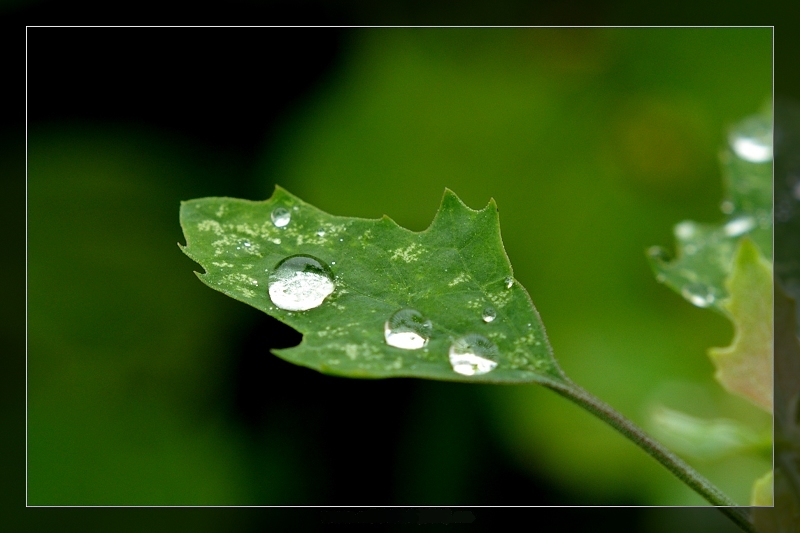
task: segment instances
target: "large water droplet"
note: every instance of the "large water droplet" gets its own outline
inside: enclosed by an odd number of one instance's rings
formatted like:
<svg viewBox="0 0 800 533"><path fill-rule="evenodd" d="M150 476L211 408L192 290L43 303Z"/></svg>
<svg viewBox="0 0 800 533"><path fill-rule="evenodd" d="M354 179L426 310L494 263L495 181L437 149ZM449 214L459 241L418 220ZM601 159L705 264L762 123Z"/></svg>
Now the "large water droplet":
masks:
<svg viewBox="0 0 800 533"><path fill-rule="evenodd" d="M483 310L482 315L482 320L487 323L494 321L497 315L495 309L491 307L488 307Z"/></svg>
<svg viewBox="0 0 800 533"><path fill-rule="evenodd" d="M469 376L486 374L491 371L497 366L497 362L489 358L497 358L499 354L496 346L488 339L480 335L475 334L471 334L460 338L453 342L449 351L449 358L451 366L455 372L463 375Z"/></svg>
<svg viewBox="0 0 800 533"><path fill-rule="evenodd" d="M696 227L694 223L690 221L685 221L675 225L674 232L677 238L683 241L688 240L695 236Z"/></svg>
<svg viewBox="0 0 800 533"><path fill-rule="evenodd" d="M291 212L285 208L279 207L273 210L271 214L271 219L273 223L276 227L282 228L286 226L290 223L291 217Z"/></svg>
<svg viewBox="0 0 800 533"><path fill-rule="evenodd" d="M695 306L704 308L709 306L715 302L715 292L713 288L702 283L690 283L682 287L681 293L683 297L690 301Z"/></svg>
<svg viewBox="0 0 800 533"><path fill-rule="evenodd" d="M732 149L738 157L747 161L755 163L759 163L770 161L773 156L773 151L772 146L773 140L771 123L763 117L751 117L739 123L735 129L733 129L729 135L729 142Z"/></svg>
<svg viewBox="0 0 800 533"><path fill-rule="evenodd" d="M320 306L326 297L334 291L335 286L332 273L320 260L308 255L294 255L280 261L269 276L269 294L272 301L277 307L289 311L304 311Z"/></svg>
<svg viewBox="0 0 800 533"><path fill-rule="evenodd" d="M424 347L427 343L432 333L432 323L419 312L413 309L406 308L396 311L386 322L384 328L384 334L386 343L391 346L408 350L414 350Z"/></svg>
<svg viewBox="0 0 800 533"><path fill-rule="evenodd" d="M724 229L725 234L732 237L743 235L752 229L756 226L756 221L751 216L742 216L734 219L725 224Z"/></svg>

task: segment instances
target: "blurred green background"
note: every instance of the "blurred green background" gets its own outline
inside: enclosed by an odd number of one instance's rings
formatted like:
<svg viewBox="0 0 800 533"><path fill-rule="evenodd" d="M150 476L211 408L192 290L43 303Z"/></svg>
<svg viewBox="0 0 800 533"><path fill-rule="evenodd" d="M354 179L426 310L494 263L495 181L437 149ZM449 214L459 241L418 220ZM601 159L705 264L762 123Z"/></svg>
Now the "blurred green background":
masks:
<svg viewBox="0 0 800 533"><path fill-rule="evenodd" d="M705 350L730 343L732 328L724 318L693 306L655 281L644 256L649 245L673 246L672 226L683 219L718 222L722 188L717 156L731 124L768 104L772 91L772 30L768 28L371 29L320 30L255 29L243 33L187 29L175 43L149 30L86 33L63 29L62 51L32 47L30 77L62 94L49 101L44 89L31 99L28 139L28 505L703 505L703 501L638 448L577 407L537 386L473 386L412 380L362 381L328 377L286 364L267 351L300 341L294 332L202 285L191 272L200 268L179 252L178 201L211 194L266 199L276 183L332 214L376 218L386 214L413 231L427 228L447 186L475 209L497 200L505 246L517 278L527 288L545 324L556 356L568 376L649 430L653 408L662 405L698 416L732 418L760 431L771 427L770 417L720 389ZM690 463L742 504L748 503L751 483L770 468L771 458L755 452ZM630 530L669 531L670 517L653 510L638 513ZM697 531L728 531L725 521L707 513L695 519ZM225 520L221 514L196 523L196 530L214 530ZM85 52L111 49L114 62Z"/></svg>

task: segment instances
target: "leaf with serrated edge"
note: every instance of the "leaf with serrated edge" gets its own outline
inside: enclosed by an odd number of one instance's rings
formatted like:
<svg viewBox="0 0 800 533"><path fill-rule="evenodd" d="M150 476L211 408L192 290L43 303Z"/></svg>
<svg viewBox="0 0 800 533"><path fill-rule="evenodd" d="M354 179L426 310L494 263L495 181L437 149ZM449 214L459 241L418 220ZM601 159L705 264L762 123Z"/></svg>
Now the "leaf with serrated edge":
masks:
<svg viewBox="0 0 800 533"><path fill-rule="evenodd" d="M715 377L728 391L746 398L772 413L773 389L773 297L772 270L769 262L762 258L757 248L749 238L744 238L741 243L734 261L734 269L726 285L731 297L722 303L723 309L728 312L735 328L734 338L730 346L723 348L710 348L709 354L717 369Z"/></svg>
<svg viewBox="0 0 800 533"><path fill-rule="evenodd" d="M662 247L654 246L648 250L649 261L657 279L677 292L690 302L700 307L709 307L725 315L721 303L728 295L724 282L730 273L738 243L745 236L751 238L766 257L772 256L772 160L750 161L738 156L730 145L720 154L726 192L723 212L727 214L723 223L709 224L686 221L677 224L674 229L677 246L677 258L668 260L669 255ZM771 117L767 115L755 115L740 122L731 131L731 145L735 144L737 132L754 124L771 125Z"/></svg>
<svg viewBox="0 0 800 533"><path fill-rule="evenodd" d="M305 335L297 347L272 351L285 360L333 375L368 378L415 377L468 382L507 383L567 381L554 358L543 325L527 292L512 276L511 266L502 244L496 205L492 199L483 210L471 210L447 189L430 228L418 233L403 228L387 217L374 220L329 215L277 186L272 198L259 202L228 198L206 198L182 202L180 218L187 244L182 250L206 270L197 276L208 286L279 319ZM317 308L293 312L276 307L268 292L269 275L282 259L297 254L311 255L330 267L336 288ZM472 334L482 335L496 345L495 368L485 374L466 376L452 370L448 353L454 340ZM430 339L423 349L402 349L386 344L383 327L392 314L403 308L415 309L433 323ZM270 218L276 208L285 208L292 216L286 227L277 227ZM481 318L487 307L493 307L497 317L488 323Z"/></svg>

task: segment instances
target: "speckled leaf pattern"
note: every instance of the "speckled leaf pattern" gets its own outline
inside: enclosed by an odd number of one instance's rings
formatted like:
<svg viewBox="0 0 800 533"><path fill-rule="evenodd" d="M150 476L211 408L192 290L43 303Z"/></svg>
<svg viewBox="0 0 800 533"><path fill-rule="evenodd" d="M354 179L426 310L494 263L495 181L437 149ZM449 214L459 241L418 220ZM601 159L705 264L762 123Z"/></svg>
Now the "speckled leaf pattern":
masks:
<svg viewBox="0 0 800 533"><path fill-rule="evenodd" d="M725 282L731 271L738 244L745 235L753 240L765 257L772 257L772 161L771 116L757 115L744 120L731 129L728 145L721 155L726 194L721 206L725 219L719 223L707 224L684 220L674 227L678 253L674 259L661 247L652 247L647 251L656 279L670 287L696 306L712 308L726 315L721 303L729 296Z"/></svg>
<svg viewBox="0 0 800 533"><path fill-rule="evenodd" d="M300 345L272 352L286 360L329 374L360 378L416 377L456 381L501 383L566 381L554 358L541 321L526 290L513 278L511 266L502 245L497 208L493 200L484 208L476 211L463 204L453 192L447 190L431 227L419 233L404 229L387 217L374 220L329 215L277 186L272 198L259 202L228 198L203 198L182 203L180 218L186 241L183 251L206 270L197 276L210 287L275 317L304 334ZM299 254L318 259L333 282L333 291L316 307L293 312L277 306L270 294L270 276L284 259ZM412 319L426 325L424 342L411 343L413 350L387 345L385 328L390 317L401 309L415 309ZM473 375L458 373L451 357L454 343L462 359L476 341L487 362L473 366Z"/></svg>
<svg viewBox="0 0 800 533"><path fill-rule="evenodd" d="M716 368L715 378L730 392L746 398L765 410L772 412L773 396L773 289L771 264L761 257L758 250L749 238L742 240L734 262L734 269L726 284L730 297L721 304L735 326L735 336L730 346L723 348L711 348L708 353Z"/></svg>

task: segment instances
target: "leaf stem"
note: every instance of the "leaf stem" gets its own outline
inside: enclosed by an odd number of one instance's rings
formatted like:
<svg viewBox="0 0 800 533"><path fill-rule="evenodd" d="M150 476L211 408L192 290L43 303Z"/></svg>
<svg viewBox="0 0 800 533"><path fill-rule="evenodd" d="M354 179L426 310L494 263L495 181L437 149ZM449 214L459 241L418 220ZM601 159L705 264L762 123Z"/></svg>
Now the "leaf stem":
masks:
<svg viewBox="0 0 800 533"><path fill-rule="evenodd" d="M581 406L610 425L662 464L687 485L726 515L741 528L749 533L758 533L750 520L747 508L739 507L735 502L689 465L661 444L648 435L644 431L611 407L568 379L565 383L550 381L542 384Z"/></svg>

